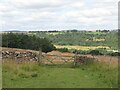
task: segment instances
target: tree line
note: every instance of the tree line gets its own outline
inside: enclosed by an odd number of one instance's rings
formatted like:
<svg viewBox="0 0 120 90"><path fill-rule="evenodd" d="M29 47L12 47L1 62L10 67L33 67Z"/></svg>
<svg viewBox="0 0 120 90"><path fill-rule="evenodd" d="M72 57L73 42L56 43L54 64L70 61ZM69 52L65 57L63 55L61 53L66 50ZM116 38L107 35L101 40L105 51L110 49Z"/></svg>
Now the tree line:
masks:
<svg viewBox="0 0 120 90"><path fill-rule="evenodd" d="M2 47L17 48L26 49L37 50L42 49L43 52L48 52L54 50L55 50L55 48L51 41L50 41L46 38L41 38L37 37L34 35L30 36L26 34L20 33L5 33L7 34L2 34Z"/></svg>

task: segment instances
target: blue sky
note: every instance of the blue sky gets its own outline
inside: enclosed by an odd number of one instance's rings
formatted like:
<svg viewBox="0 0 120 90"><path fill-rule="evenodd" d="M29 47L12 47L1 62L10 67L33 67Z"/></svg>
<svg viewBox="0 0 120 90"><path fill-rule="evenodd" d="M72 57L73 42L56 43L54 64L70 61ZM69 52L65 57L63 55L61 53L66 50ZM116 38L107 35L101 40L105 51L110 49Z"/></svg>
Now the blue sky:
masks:
<svg viewBox="0 0 120 90"><path fill-rule="evenodd" d="M71 29L87 30L106 29L117 29L118 27L118 1L120 0L0 0L0 30L50 30L54 29L58 30Z"/></svg>

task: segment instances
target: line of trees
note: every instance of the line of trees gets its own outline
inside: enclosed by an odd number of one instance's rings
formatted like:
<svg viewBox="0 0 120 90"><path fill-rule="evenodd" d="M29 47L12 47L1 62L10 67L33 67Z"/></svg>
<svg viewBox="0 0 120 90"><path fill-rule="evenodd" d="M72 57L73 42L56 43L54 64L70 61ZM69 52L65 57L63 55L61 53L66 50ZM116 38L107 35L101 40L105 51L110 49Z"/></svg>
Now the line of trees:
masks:
<svg viewBox="0 0 120 90"><path fill-rule="evenodd" d="M47 40L49 39L44 38L40 38L33 35L34 36L30 36L22 33L23 34L17 33L6 33L8 34L3 34L2 37L2 47L16 48L27 49L37 50L42 49L43 52L48 52L54 50L55 50L55 48L51 42L52 41Z"/></svg>

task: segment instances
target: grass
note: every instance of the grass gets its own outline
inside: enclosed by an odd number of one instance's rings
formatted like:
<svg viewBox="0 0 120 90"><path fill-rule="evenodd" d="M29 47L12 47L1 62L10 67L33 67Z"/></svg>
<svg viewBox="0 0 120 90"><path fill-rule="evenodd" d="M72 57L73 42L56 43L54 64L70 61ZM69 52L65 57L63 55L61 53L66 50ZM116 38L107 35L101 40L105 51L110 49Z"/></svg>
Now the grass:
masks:
<svg viewBox="0 0 120 90"><path fill-rule="evenodd" d="M60 45L53 45L57 48L66 48L71 49L84 50L93 50L99 48L105 48L109 49L109 47L105 46L75 46L63 45L64 46Z"/></svg>
<svg viewBox="0 0 120 90"><path fill-rule="evenodd" d="M16 62L11 61L7 62L3 62L3 88L109 88L107 87L111 88L119 86L117 84L118 77L117 74L117 66L115 65L110 65L100 62L102 63L94 63L85 65L77 66L79 67L74 67L72 63L68 64L60 65L38 65L37 63L33 62L17 64Z"/></svg>
<svg viewBox="0 0 120 90"><path fill-rule="evenodd" d="M88 34L92 34L96 35L97 33L97 35L106 34L105 32L85 32Z"/></svg>
<svg viewBox="0 0 120 90"><path fill-rule="evenodd" d="M66 34L63 32L49 32L45 34L51 35L55 35L62 34Z"/></svg>

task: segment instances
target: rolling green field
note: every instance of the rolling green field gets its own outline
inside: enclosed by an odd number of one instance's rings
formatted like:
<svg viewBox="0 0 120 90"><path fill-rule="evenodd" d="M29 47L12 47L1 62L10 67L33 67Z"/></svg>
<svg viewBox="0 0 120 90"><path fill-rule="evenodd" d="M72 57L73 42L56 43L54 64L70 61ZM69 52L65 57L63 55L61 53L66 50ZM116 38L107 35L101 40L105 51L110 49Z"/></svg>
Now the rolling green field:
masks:
<svg viewBox="0 0 120 90"><path fill-rule="evenodd" d="M118 45L118 32L116 31L103 32L87 31L83 31L71 32L59 31L57 32L33 32L33 34L36 33L35 37L36 36L39 37L43 37L47 38L55 45L63 45L78 46L104 46L109 47L113 49L117 49L116 50L119 48ZM32 32L31 33L32 35Z"/></svg>
<svg viewBox="0 0 120 90"><path fill-rule="evenodd" d="M91 64L83 65L82 65L78 67L74 67L72 63L68 64L60 65L38 65L37 63L33 62L17 64L16 62L11 61L7 62L3 62L3 88L111 88L118 87L118 81L117 83L118 77L117 65L109 65L101 62L101 63L96 62Z"/></svg>

